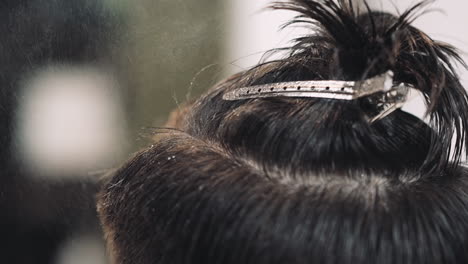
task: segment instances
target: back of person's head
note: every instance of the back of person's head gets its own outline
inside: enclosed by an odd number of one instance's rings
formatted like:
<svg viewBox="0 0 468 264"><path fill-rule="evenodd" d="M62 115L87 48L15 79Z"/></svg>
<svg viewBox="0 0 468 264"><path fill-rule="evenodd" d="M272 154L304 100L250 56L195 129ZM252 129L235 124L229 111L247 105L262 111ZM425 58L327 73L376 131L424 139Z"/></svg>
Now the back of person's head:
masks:
<svg viewBox="0 0 468 264"><path fill-rule="evenodd" d="M106 184L100 195L99 209L112 256L119 263L193 264L198 263L241 264L370 263L468 263L468 172L459 164L465 145L466 123L468 119L467 95L451 65L451 60L461 60L451 46L433 40L410 24L418 15L427 2L416 5L399 17L384 13L360 10L348 1L329 1L296 0L274 4L273 8L297 11L299 15L294 22L313 27L313 33L297 40L286 58L266 63L232 77L209 91L194 103L187 105L175 120L176 129L162 131L153 146L138 154L121 168ZM225 95L242 87L297 81L322 80L360 81L374 77L391 70L394 74L394 84L405 83L420 91L427 101L430 125L401 110L397 110L373 122L368 121L381 108L365 98L353 100L341 100L326 98L296 98L284 96L238 100L224 100Z"/></svg>

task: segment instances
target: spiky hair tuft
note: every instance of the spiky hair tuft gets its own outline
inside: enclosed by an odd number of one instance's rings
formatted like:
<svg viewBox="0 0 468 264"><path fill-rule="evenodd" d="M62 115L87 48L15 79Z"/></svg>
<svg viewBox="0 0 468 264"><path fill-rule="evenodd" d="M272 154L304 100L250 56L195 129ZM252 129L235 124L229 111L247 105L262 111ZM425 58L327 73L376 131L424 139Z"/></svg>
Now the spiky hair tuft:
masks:
<svg viewBox="0 0 468 264"><path fill-rule="evenodd" d="M324 68L321 75L312 77L319 79L333 79L356 80L368 78L390 70L395 73L395 81L411 84L423 94L427 104L427 115L433 128L438 132L438 140L434 140L424 166L431 169L445 167L449 164L458 164L462 157L464 151L468 146L466 139L468 116L468 96L454 69L453 63L458 63L466 68L465 64L455 48L445 43L436 41L410 24L420 16L433 1L423 1L416 4L397 17L387 13L371 11L368 4L364 2L365 9L359 8L349 0L321 0L294 0L289 2L275 2L270 8L274 9L295 11L300 14L284 26L300 24L311 27L313 33L296 39L289 49L290 55L279 63L280 67L275 67L268 75L284 76L284 70L290 72L293 67L309 68L317 71L317 67ZM317 61L326 59L326 65ZM305 77L297 75L298 80Z"/></svg>

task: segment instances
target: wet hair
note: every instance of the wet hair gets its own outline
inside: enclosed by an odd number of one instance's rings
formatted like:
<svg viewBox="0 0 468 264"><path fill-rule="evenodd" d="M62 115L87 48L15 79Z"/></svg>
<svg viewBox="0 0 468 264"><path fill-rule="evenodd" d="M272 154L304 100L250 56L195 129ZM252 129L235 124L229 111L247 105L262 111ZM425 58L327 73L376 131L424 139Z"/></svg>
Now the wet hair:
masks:
<svg viewBox="0 0 468 264"><path fill-rule="evenodd" d="M116 263L194 264L199 263L247 264L364 263L468 263L468 172L459 162L464 157L466 126L468 112L467 95L452 66L453 60L463 63L453 47L434 40L411 25L429 2L421 2L399 16L359 9L349 1L330 1L295 0L275 3L271 8L293 10L300 14L290 24L302 23L314 32L296 40L285 58L264 63L230 78L211 89L172 120L175 129L160 130L154 145L138 153L107 180L99 196L98 210L105 230L110 252ZM399 110L374 123L368 123L364 113L375 111L375 106L363 100L346 101L329 99L271 98L224 101L222 95L239 87L288 81L313 80L359 80L375 76L389 70L394 72L396 82L410 83L425 96L429 125L409 113Z"/></svg>

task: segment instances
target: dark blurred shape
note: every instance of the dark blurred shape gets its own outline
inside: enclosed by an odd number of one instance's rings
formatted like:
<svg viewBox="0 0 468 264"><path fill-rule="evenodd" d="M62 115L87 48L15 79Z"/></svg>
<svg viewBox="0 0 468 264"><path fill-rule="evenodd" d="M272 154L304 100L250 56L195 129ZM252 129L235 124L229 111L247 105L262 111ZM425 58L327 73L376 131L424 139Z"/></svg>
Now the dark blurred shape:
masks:
<svg viewBox="0 0 468 264"><path fill-rule="evenodd" d="M123 27L123 17L111 11L103 2L94 0L9 0L0 2L0 146L0 212L0 263L39 264L53 262L60 244L72 236L81 232L89 233L98 232L99 228L96 220L94 196L97 186L94 180L65 179L48 180L36 178L30 170L26 170L21 158L15 155L16 147L13 140L16 128L15 113L18 108L18 97L23 93L21 83L33 72L50 65L85 65L112 70L114 63L113 59L118 33Z"/></svg>
<svg viewBox="0 0 468 264"><path fill-rule="evenodd" d="M52 105L46 112L56 108L57 102L42 96L42 104L30 94L36 95L45 90L54 95L55 91L83 90L76 83L60 89L61 84L66 85L67 80L77 81L77 75L90 76L101 72L107 74L104 79L117 82L114 93L124 100L124 113L120 113L123 124L128 118L133 134L130 140L134 145L143 127L159 124L176 104L175 96L184 102L188 92L196 95L210 86L218 79L208 65L218 64L221 53L223 14L219 12L222 1L152 0L5 0L0 2L0 115L0 207L0 262L25 264L32 263L56 263L57 259L64 259L59 251L77 236L101 236L95 213L94 195L97 188L97 178L84 173L88 168L83 165L81 170L74 172L56 166L52 173L42 169L42 164L31 165L24 152L25 133L42 144L32 146L48 147L54 151L58 141L53 146L41 137L46 130L38 129L34 126L38 123L46 127L52 122L45 117L41 122L41 107ZM81 165L82 161L76 156L71 160L66 156L54 153L54 157L61 157L69 162ZM80 108L64 103L71 112ZM37 80L51 80L50 75L54 81L37 84ZM72 126L81 132L81 124ZM62 118L68 112L59 110ZM84 116L80 111L78 120ZM101 164L103 169L110 164ZM70 79L62 78L72 74ZM25 102L33 104L25 107ZM107 94L101 91L98 95Z"/></svg>

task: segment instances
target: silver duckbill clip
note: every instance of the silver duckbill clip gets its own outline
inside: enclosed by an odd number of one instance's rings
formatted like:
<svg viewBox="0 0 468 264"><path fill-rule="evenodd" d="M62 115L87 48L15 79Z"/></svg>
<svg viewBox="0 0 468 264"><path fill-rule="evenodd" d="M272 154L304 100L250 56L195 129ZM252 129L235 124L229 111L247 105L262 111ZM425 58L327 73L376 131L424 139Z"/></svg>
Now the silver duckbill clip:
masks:
<svg viewBox="0 0 468 264"><path fill-rule="evenodd" d="M229 101L262 98L282 97L301 98L317 98L341 100L353 100L365 97L369 97L370 102L377 106L378 112L376 115L368 118L370 122L374 122L383 118L394 111L402 107L407 100L408 93L411 86L406 84L394 85L392 70L381 75L368 79L360 81L337 81L333 80L317 81L304 81L276 83L247 87L238 88L223 95L223 99Z"/></svg>

